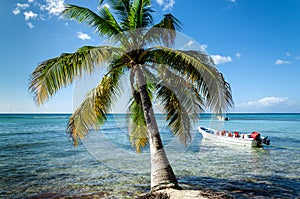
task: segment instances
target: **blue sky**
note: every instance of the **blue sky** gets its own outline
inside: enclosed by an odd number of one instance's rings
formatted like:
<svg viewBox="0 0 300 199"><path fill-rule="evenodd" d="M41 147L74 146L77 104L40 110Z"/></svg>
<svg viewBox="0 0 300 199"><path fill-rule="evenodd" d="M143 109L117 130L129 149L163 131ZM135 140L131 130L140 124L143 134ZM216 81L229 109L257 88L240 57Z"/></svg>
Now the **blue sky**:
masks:
<svg viewBox="0 0 300 199"><path fill-rule="evenodd" d="M159 21L163 13L171 13L183 22L183 33L195 40L213 57L219 69L224 75L227 81L231 84L235 106L230 112L300 112L300 94L299 89L300 83L300 1L296 0L166 0L153 0L153 6L156 11L154 20ZM64 52L73 52L80 47L86 45L98 45L102 41L87 25L65 20L59 17L64 3L70 3L88 7L95 10L98 5L98 0L1 0L0 5L1 42L0 49L0 113L31 112L73 112L73 98L74 84L60 91L42 107L38 107L34 104L32 96L28 90L28 79L30 74L38 64L44 60L57 56Z"/></svg>

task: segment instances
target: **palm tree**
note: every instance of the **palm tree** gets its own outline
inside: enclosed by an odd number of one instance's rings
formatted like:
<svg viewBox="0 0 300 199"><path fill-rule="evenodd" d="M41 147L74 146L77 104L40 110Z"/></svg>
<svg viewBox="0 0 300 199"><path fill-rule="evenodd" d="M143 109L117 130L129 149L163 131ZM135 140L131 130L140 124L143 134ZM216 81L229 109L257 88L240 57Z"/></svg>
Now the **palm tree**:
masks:
<svg viewBox="0 0 300 199"><path fill-rule="evenodd" d="M159 132L153 109L153 101L159 103L166 115L166 120L173 134L177 136L185 144L189 142L191 138L190 133L192 122L198 119L198 113L208 107L220 114L233 104L230 87L216 67L210 57L199 51L191 50L187 51L172 49L176 39L176 30L180 29L180 22L170 14L166 14L159 23L154 24L152 16L151 0L107 0L109 7L103 6L103 0L101 2L97 13L87 8L71 5L67 5L63 13L64 17L86 23L95 29L96 33L101 37L107 37L117 45L95 46L85 46L72 53L64 53L59 56L40 63L30 76L29 90L33 93L35 102L40 105L50 98L60 89L72 83L77 79L82 77L84 73L91 74L99 67L104 67L106 73L97 86L88 93L85 99L73 114L69 118L67 131L73 139L75 144L88 133L91 128L99 129L106 120L106 116L111 109L113 103L122 91L122 79L129 77L132 93L132 97L129 102L128 115L130 141L138 153L149 142L151 158L151 191L166 188L179 188L176 177L166 155Z"/></svg>

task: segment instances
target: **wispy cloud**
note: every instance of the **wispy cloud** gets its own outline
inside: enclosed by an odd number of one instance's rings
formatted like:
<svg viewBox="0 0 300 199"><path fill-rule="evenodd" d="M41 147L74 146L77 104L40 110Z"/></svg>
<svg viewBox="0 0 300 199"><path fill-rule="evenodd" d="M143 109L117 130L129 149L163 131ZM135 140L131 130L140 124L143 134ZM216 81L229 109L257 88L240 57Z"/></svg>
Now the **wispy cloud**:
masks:
<svg viewBox="0 0 300 199"><path fill-rule="evenodd" d="M284 59L277 59L274 63L275 65L279 65L292 64L292 63L294 59L296 60L300 60L300 56L296 56L295 53L287 52L285 54L286 58Z"/></svg>
<svg viewBox="0 0 300 199"><path fill-rule="evenodd" d="M208 47L208 45L206 44L198 44L196 41L192 40L188 40L184 45L182 49L183 50L194 50L199 51L203 53L208 54L206 50Z"/></svg>
<svg viewBox="0 0 300 199"><path fill-rule="evenodd" d="M194 45L194 41L190 40L189 40L187 44L188 47L192 47Z"/></svg>
<svg viewBox="0 0 300 199"><path fill-rule="evenodd" d="M109 9L110 8L109 4L106 3L102 5L97 7L97 10L102 10L100 9L105 8Z"/></svg>
<svg viewBox="0 0 300 199"><path fill-rule="evenodd" d="M276 66L277 65L289 64L292 62L284 60L280 59L279 59L275 61Z"/></svg>
<svg viewBox="0 0 300 199"><path fill-rule="evenodd" d="M165 11L168 10L172 10L176 2L174 1L176 0L156 0L156 2L159 6L163 6L163 10Z"/></svg>
<svg viewBox="0 0 300 199"><path fill-rule="evenodd" d="M164 1L162 0L156 0L156 1L161 7L163 5Z"/></svg>
<svg viewBox="0 0 300 199"><path fill-rule="evenodd" d="M286 110L290 110L290 109L293 105L293 101L286 97L265 97L258 100L241 103L236 105L236 107L237 111L256 112L275 112L279 111L280 112Z"/></svg>
<svg viewBox="0 0 300 199"><path fill-rule="evenodd" d="M236 0L227 0L233 3L236 3Z"/></svg>
<svg viewBox="0 0 300 199"><path fill-rule="evenodd" d="M83 33L80 31L78 32L77 33L77 37L82 40L90 40L91 38L91 36L87 35L89 34Z"/></svg>
<svg viewBox="0 0 300 199"><path fill-rule="evenodd" d="M21 10L25 9L29 7L29 4L25 4L17 3L16 6L16 8L12 11L14 15L16 15L20 14Z"/></svg>
<svg viewBox="0 0 300 199"><path fill-rule="evenodd" d="M227 63L232 61L232 58L229 56L214 55L211 55L211 56L214 61L214 62L216 65L221 64Z"/></svg>
<svg viewBox="0 0 300 199"><path fill-rule="evenodd" d="M200 47L200 51L202 52L206 52L206 50L208 47L208 45L206 44L201 44Z"/></svg>
<svg viewBox="0 0 300 199"><path fill-rule="evenodd" d="M282 105L286 105L289 101L289 99L285 97L267 97L260 99L256 101L251 101L239 104L238 106L243 107L249 107L253 108L262 107L266 107Z"/></svg>
<svg viewBox="0 0 300 199"><path fill-rule="evenodd" d="M254 102L250 102L250 104L256 104L262 106L276 106L286 104L288 102L288 98L284 97L267 97L263 98L255 102L254 100Z"/></svg>
<svg viewBox="0 0 300 199"><path fill-rule="evenodd" d="M109 3L108 5L107 3L102 6L104 8L110 8Z"/></svg>
<svg viewBox="0 0 300 199"><path fill-rule="evenodd" d="M25 20L28 21L28 20L36 18L36 17L39 15L31 11L28 12L27 10L25 13L24 11Z"/></svg>
<svg viewBox="0 0 300 199"><path fill-rule="evenodd" d="M238 58L242 57L241 56L241 53L238 53L238 52L234 55Z"/></svg>
<svg viewBox="0 0 300 199"><path fill-rule="evenodd" d="M34 0L26 0L29 2L27 3L17 3L15 8L12 11L14 15L19 15L17 14L23 13L25 17L25 20L28 21L33 19L42 20L46 20L48 15L48 18L51 18L53 16L59 16L61 13L65 8L65 4L64 0L44 0L43 3L39 3L38 1ZM26 23L29 27L29 28L33 28L34 27L31 23ZM35 12L31 11L35 9ZM32 25L29 25L27 24L31 24Z"/></svg>
<svg viewBox="0 0 300 199"><path fill-rule="evenodd" d="M27 24L30 29L33 29L34 27L34 25L30 22L27 23Z"/></svg>
<svg viewBox="0 0 300 199"><path fill-rule="evenodd" d="M41 5L40 8L42 10L43 10L47 11L49 15L53 15L57 16L63 11L65 7L64 4L64 0L46 0L46 4L45 5Z"/></svg>
<svg viewBox="0 0 300 199"><path fill-rule="evenodd" d="M194 49L202 52L206 54L210 54L207 51L208 45L206 44L198 44L192 40L190 40L184 45L184 49ZM210 55L210 57L215 61L213 62L217 65L220 64L229 63L227 62L232 62L232 57L228 56L224 56L215 54L216 55ZM242 55L240 53L236 53L236 55L238 58Z"/></svg>

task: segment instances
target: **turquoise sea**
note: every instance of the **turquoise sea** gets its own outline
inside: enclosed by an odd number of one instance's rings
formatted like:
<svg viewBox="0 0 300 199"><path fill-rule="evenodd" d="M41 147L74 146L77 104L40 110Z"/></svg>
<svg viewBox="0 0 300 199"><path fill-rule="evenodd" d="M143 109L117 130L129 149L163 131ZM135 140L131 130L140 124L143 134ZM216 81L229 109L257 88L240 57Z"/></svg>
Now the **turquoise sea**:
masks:
<svg viewBox="0 0 300 199"><path fill-rule="evenodd" d="M126 115L109 115L107 123L103 126L99 132L93 132L75 148L71 140L66 133L66 126L69 114L0 114L0 198L77 198L81 197L132 198L150 190L150 176L149 151L148 147L140 154L136 154L129 142L127 134ZM228 193L235 198L300 198L300 114L227 114L230 120L225 122L218 122L212 115L203 114L198 124L194 125L191 144L185 147L179 144L178 140L170 134L163 119L164 115L156 115L163 140L170 162L183 188L188 189L212 189ZM225 145L202 139L201 135L196 131L198 125L248 133L256 130L271 140L271 145L263 148L249 148Z"/></svg>

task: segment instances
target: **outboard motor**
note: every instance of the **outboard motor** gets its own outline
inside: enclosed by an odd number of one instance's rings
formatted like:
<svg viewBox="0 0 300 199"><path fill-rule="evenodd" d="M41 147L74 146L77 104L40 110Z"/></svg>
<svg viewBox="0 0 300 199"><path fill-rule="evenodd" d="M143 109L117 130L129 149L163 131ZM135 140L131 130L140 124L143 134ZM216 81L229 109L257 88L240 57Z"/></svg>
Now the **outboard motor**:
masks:
<svg viewBox="0 0 300 199"><path fill-rule="evenodd" d="M267 138L269 137L261 138L260 133L256 132L252 132L251 137L255 140L260 142L261 143L268 145L270 145L270 140Z"/></svg>
<svg viewBox="0 0 300 199"><path fill-rule="evenodd" d="M264 144L269 145L270 145L270 139L269 141L268 136L264 138L263 137L262 141Z"/></svg>

